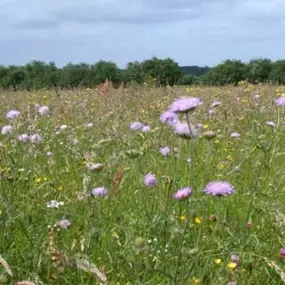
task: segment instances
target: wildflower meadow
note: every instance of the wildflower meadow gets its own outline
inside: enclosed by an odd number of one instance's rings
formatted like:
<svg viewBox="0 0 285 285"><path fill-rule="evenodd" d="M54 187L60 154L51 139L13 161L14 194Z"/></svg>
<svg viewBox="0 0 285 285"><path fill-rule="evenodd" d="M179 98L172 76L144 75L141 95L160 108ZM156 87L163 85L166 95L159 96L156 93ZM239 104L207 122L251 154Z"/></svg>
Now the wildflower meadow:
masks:
<svg viewBox="0 0 285 285"><path fill-rule="evenodd" d="M285 276L285 87L242 83L235 87L166 87L156 88L148 86L109 89L103 94L96 88L59 91L1 91L0 96L0 284L37 285L47 284L174 285L186 285L285 284Z"/></svg>

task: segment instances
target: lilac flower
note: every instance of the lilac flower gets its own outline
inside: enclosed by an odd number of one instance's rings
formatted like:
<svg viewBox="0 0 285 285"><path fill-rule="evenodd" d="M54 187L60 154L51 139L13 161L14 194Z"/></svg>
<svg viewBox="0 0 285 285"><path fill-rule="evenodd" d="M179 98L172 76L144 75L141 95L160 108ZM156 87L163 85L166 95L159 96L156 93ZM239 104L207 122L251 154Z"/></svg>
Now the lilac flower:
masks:
<svg viewBox="0 0 285 285"><path fill-rule="evenodd" d="M3 125L1 132L2 135L11 134L12 132L12 126L8 125L4 126Z"/></svg>
<svg viewBox="0 0 285 285"><path fill-rule="evenodd" d="M210 108L214 108L221 105L222 103L219 101L214 101L210 106Z"/></svg>
<svg viewBox="0 0 285 285"><path fill-rule="evenodd" d="M192 189L190 187L186 187L184 188L183 188L174 193L173 198L176 200L184 200L188 198L191 194L192 193Z"/></svg>
<svg viewBox="0 0 285 285"><path fill-rule="evenodd" d="M166 147L160 148L160 152L163 156L167 156L170 152L171 150L169 146L164 146Z"/></svg>
<svg viewBox="0 0 285 285"><path fill-rule="evenodd" d="M203 103L199 98L193 97L184 97L176 100L170 105L169 110L176 113L186 113L190 111L203 104Z"/></svg>
<svg viewBox="0 0 285 285"><path fill-rule="evenodd" d="M150 126L148 125L146 125L142 127L141 131L144 132L150 132L151 130Z"/></svg>
<svg viewBox="0 0 285 285"><path fill-rule="evenodd" d="M266 125L273 127L277 126L276 125L273 121L268 121L267 120Z"/></svg>
<svg viewBox="0 0 285 285"><path fill-rule="evenodd" d="M14 120L15 119L20 115L20 111L16 110L9 110L7 114L7 119L11 119Z"/></svg>
<svg viewBox="0 0 285 285"><path fill-rule="evenodd" d="M224 196L235 193L234 192L234 188L230 183L223 181L215 181L208 183L205 188L204 191L206 194L216 196Z"/></svg>
<svg viewBox="0 0 285 285"><path fill-rule="evenodd" d="M239 138L240 136L240 134L236 132L233 132L229 135L233 138Z"/></svg>
<svg viewBox="0 0 285 285"><path fill-rule="evenodd" d="M157 184L157 180L155 176L153 174L149 173L146 176L145 174L144 181L145 186L150 187L155 186Z"/></svg>
<svg viewBox="0 0 285 285"><path fill-rule="evenodd" d="M105 166L101 163L95 163L97 164L93 163L87 163L86 165L89 171L96 172L97 172L101 171L104 167Z"/></svg>
<svg viewBox="0 0 285 285"><path fill-rule="evenodd" d="M173 125L174 123L178 122L178 118L176 113L169 111L165 111L167 112L162 113L160 117L160 121L165 124L169 125Z"/></svg>
<svg viewBox="0 0 285 285"><path fill-rule="evenodd" d="M93 188L91 192L91 196L92 195L96 197L104 197L108 195L108 190L104 187L96 187L98 188Z"/></svg>
<svg viewBox="0 0 285 285"><path fill-rule="evenodd" d="M129 127L131 130L136 130L134 131L141 130L143 128L143 124L139 122L135 122L131 123Z"/></svg>
<svg viewBox="0 0 285 285"><path fill-rule="evenodd" d="M29 138L30 142L31 142L35 144L39 143L43 140L42 139L40 135L36 133L36 134L29 135L31 136Z"/></svg>
<svg viewBox="0 0 285 285"><path fill-rule="evenodd" d="M175 133L180 136L187 138L192 138L197 137L198 134L197 131L193 125L191 126L190 124L191 129L190 129L188 124L186 123L179 122L177 123L176 123L172 126Z"/></svg>
<svg viewBox="0 0 285 285"><path fill-rule="evenodd" d="M27 134L22 134L18 136L17 139L19 141L23 142L27 142L29 139L29 135Z"/></svg>
<svg viewBox="0 0 285 285"><path fill-rule="evenodd" d="M285 257L285 248L281 248L280 251L280 255L283 257Z"/></svg>
<svg viewBox="0 0 285 285"><path fill-rule="evenodd" d="M43 106L39 107L37 111L38 111L38 113L42 116L47 115L49 112L49 107L47 106Z"/></svg>
<svg viewBox="0 0 285 285"><path fill-rule="evenodd" d="M91 123L87 123L86 126L88 128L92 128L94 125L92 122Z"/></svg>
<svg viewBox="0 0 285 285"><path fill-rule="evenodd" d="M62 229L68 229L72 224L69 220L65 219L61 219L63 220L59 220L56 224L56 226Z"/></svg>
<svg viewBox="0 0 285 285"><path fill-rule="evenodd" d="M275 103L276 105L281 107L285 107L285 96L281 96L283 97L280 97L276 99L275 98Z"/></svg>

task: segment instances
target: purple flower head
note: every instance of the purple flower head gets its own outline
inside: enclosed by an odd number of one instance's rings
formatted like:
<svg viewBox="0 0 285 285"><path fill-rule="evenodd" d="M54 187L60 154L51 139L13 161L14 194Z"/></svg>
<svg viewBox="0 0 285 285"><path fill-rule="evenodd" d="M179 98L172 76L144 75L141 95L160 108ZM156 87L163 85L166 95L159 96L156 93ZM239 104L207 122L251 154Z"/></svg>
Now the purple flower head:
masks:
<svg viewBox="0 0 285 285"><path fill-rule="evenodd" d="M12 126L8 125L7 126L3 126L1 130L1 134L4 135L13 133L12 132Z"/></svg>
<svg viewBox="0 0 285 285"><path fill-rule="evenodd" d="M177 113L186 113L190 111L203 104L203 103L199 98L193 97L184 97L176 100L170 105L169 110L170 111Z"/></svg>
<svg viewBox="0 0 285 285"><path fill-rule="evenodd" d="M199 129L203 129L204 127L202 123L198 123L197 125L196 123L196 127Z"/></svg>
<svg viewBox="0 0 285 285"><path fill-rule="evenodd" d="M192 125L191 124L189 129L189 125L186 123L179 122L177 123L176 123L172 126L175 133L180 136L187 138L193 138L197 137L198 134L196 128Z"/></svg>
<svg viewBox="0 0 285 285"><path fill-rule="evenodd" d="M42 116L47 115L49 112L49 107L47 106L43 106L39 107L37 111L38 111L38 113Z"/></svg>
<svg viewBox="0 0 285 285"><path fill-rule="evenodd" d="M22 134L18 136L17 139L19 141L23 142L27 142L29 139L29 135L27 134Z"/></svg>
<svg viewBox="0 0 285 285"><path fill-rule="evenodd" d="M144 132L150 132L151 130L150 126L148 125L146 125L142 127L141 131Z"/></svg>
<svg viewBox="0 0 285 285"><path fill-rule="evenodd" d="M280 107L285 107L285 96L281 96L283 97L280 97L276 99L275 100L275 104Z"/></svg>
<svg viewBox="0 0 285 285"><path fill-rule="evenodd" d="M32 143L36 144L41 142L42 140L41 136L40 135L36 133L37 134L34 134L30 135L29 139L31 143Z"/></svg>
<svg viewBox="0 0 285 285"><path fill-rule="evenodd" d="M216 196L224 196L235 193L234 192L234 188L230 183L223 181L215 181L208 183L205 188L204 191L206 194Z"/></svg>
<svg viewBox="0 0 285 285"><path fill-rule="evenodd" d="M170 152L171 150L169 146L164 146L166 147L160 148L160 152L163 156L167 156Z"/></svg>
<svg viewBox="0 0 285 285"><path fill-rule="evenodd" d="M144 127L142 123L138 122L134 122L132 123L131 123L129 127L130 129L135 131L140 130Z"/></svg>
<svg viewBox="0 0 285 285"><path fill-rule="evenodd" d="M229 135L233 138L239 138L240 136L240 134L236 132L233 132Z"/></svg>
<svg viewBox="0 0 285 285"><path fill-rule="evenodd" d="M277 126L276 125L273 121L268 121L267 120L266 125L273 127Z"/></svg>
<svg viewBox="0 0 285 285"><path fill-rule="evenodd" d="M280 255L283 257L285 257L285 248L281 248L280 251Z"/></svg>
<svg viewBox="0 0 285 285"><path fill-rule="evenodd" d="M7 114L7 119L11 119L14 120L15 119L20 115L20 111L16 110L9 110Z"/></svg>
<svg viewBox="0 0 285 285"><path fill-rule="evenodd" d="M219 101L214 101L210 106L210 108L214 108L221 105L222 103Z"/></svg>
<svg viewBox="0 0 285 285"><path fill-rule="evenodd" d="M104 187L96 187L98 188L93 188L91 192L91 196L92 195L96 197L104 197L108 195L108 190Z"/></svg>
<svg viewBox="0 0 285 285"><path fill-rule="evenodd" d="M145 186L150 187L155 186L157 184L157 180L155 176L153 174L149 173L146 176L145 174L144 181Z"/></svg>
<svg viewBox="0 0 285 285"><path fill-rule="evenodd" d="M165 111L167 112L162 113L160 117L160 121L165 124L170 125L172 125L176 123L177 121L178 123L178 118L176 113L169 111Z"/></svg>
<svg viewBox="0 0 285 285"><path fill-rule="evenodd" d="M184 200L188 198L191 194L192 193L192 189L190 187L186 187L184 188L183 188L174 193L173 198L176 200Z"/></svg>

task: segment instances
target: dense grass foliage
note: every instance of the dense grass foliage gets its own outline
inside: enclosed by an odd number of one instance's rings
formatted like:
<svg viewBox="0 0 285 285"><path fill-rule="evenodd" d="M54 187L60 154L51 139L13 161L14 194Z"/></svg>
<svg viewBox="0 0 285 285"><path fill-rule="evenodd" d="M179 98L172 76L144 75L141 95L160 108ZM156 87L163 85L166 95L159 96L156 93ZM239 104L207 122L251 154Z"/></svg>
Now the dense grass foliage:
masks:
<svg viewBox="0 0 285 285"><path fill-rule="evenodd" d="M285 214L284 147L285 143L284 110L274 104L275 98L285 95L285 88L280 87L243 85L238 87L208 88L166 88L110 89L105 96L101 96L93 89L63 92L60 98L55 94L45 91L31 92L1 93L0 124L2 131L0 135L0 264L0 284L14 284L22 279L38 284L139 284L143 285L172 284L245 284L284 284L285 259L281 250L285 244ZM172 127L161 123L160 116L176 98L183 96L199 97L204 103L188 114L188 120L183 114L179 117L194 127L198 134L195 138L186 139L175 134ZM203 190L211 181L226 181L234 187L234 193L224 196L207 195ZM175 191L187 187L193 191L188 198L179 200L173 198ZM132 130L128 127L134 122L139 122L150 127L144 130ZM6 119L6 113L12 109L20 111L20 115L14 119ZM145 186L146 174L153 174L157 180L153 185ZM37 104L48 106L49 112L40 114ZM222 102L215 107L209 108L217 100ZM24 141L22 134L27 134L30 140ZM160 149L168 145L170 152ZM107 189L93 190L100 186ZM98 271L92 272L95 265Z"/></svg>

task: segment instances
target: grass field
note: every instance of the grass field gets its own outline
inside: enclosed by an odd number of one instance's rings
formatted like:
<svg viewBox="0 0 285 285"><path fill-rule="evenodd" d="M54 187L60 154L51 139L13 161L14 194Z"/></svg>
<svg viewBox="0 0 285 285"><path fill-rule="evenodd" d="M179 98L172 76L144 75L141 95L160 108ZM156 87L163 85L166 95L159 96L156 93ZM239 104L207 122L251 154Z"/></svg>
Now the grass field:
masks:
<svg viewBox="0 0 285 285"><path fill-rule="evenodd" d="M285 88L270 86L253 86L245 84L237 87L208 88L204 87L163 89L147 87L109 90L105 97L95 90L61 91L61 99L52 91L0 93L0 125L2 132L0 139L0 263L0 284L101 284L128 285L244 284L269 285L285 283L285 220L285 141L284 108L276 106L274 100L285 93ZM160 121L160 116L176 98L183 96L199 97L204 103L190 113L186 126L190 125L198 131L195 138L187 139L176 134L172 127ZM234 192L226 196L208 195L203 190L211 181L226 181L233 186ZM189 186L193 192L184 193L187 197L173 196L176 191ZM41 115L36 110L36 104L49 106L49 113ZM7 112L12 109L19 110L21 115L14 119L7 119ZM130 126L134 121L150 126L140 130L131 130ZM218 100L221 104L210 108L211 103ZM146 174L153 174L157 180L151 177ZM16 283L23 280L31 283Z"/></svg>

